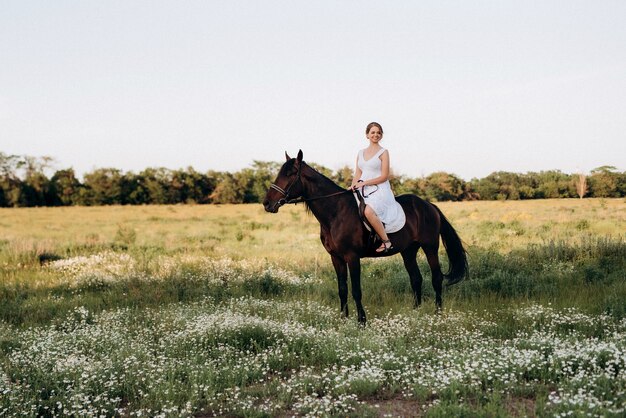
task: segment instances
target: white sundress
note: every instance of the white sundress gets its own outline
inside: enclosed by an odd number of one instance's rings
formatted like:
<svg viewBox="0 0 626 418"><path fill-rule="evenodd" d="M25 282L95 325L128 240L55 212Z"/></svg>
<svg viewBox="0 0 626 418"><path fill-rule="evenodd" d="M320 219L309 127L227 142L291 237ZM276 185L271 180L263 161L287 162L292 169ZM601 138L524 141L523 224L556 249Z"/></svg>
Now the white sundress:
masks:
<svg viewBox="0 0 626 418"><path fill-rule="evenodd" d="M406 218L404 211L401 206L396 200L388 180L384 181L386 182L371 186L365 186L361 188L365 203L371 207L377 215L383 224L387 233L391 233L396 232L404 226ZM362 173L360 180L366 181L380 176L382 172L382 162L380 158L385 149L381 148L374 156L367 160L364 158L364 150L359 150L357 161L358 166Z"/></svg>

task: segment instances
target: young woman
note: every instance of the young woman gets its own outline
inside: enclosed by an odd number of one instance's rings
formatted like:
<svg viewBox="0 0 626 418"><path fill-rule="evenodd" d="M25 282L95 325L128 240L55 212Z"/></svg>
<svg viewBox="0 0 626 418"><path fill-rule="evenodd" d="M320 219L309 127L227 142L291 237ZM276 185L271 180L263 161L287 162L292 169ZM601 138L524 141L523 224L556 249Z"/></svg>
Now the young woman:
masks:
<svg viewBox="0 0 626 418"><path fill-rule="evenodd" d="M382 126L375 121L366 126L366 136L369 142L369 146L358 153L355 170L351 186L352 190L360 189L366 204L364 214L370 224L383 242L376 252L387 252L392 249L392 245L385 230L385 226L404 216L403 210L394 197L389 181L389 152L379 144L383 136Z"/></svg>

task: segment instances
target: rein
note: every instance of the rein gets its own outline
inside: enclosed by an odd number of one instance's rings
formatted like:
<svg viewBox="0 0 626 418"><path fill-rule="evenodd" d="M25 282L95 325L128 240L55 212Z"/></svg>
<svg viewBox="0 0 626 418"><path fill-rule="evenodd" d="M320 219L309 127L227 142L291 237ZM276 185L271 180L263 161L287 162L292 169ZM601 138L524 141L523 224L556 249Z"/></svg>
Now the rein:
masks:
<svg viewBox="0 0 626 418"><path fill-rule="evenodd" d="M316 200L321 199L327 198L351 192L351 189L342 190L337 192L326 195L309 198L305 198L302 196L296 197L298 198L289 199L288 196L291 188L296 182L299 178L299 177L285 190L273 183L270 186L270 188L277 191L285 197L281 199L278 202L281 206L285 204L294 204Z"/></svg>
<svg viewBox="0 0 626 418"><path fill-rule="evenodd" d="M311 198L305 198L302 196L293 199L285 200L283 204L294 204L327 198L347 193L351 192L353 190L347 189L346 190L342 190L337 192L326 195L313 197ZM277 190L276 188L273 189Z"/></svg>
<svg viewBox="0 0 626 418"><path fill-rule="evenodd" d="M304 198L302 195L296 198L290 199L289 196L291 189L298 181L301 181L301 169L299 169L297 173L296 179L285 189L283 189L279 186L273 183L270 185L270 189L276 190L277 192L281 193L284 197L280 199L277 203L281 206L285 204L294 204L328 198L351 192L358 194L358 190L347 189L325 195L308 198ZM370 193L366 196L362 191L363 197L367 197L372 194L378 191L378 185L373 185L377 188Z"/></svg>

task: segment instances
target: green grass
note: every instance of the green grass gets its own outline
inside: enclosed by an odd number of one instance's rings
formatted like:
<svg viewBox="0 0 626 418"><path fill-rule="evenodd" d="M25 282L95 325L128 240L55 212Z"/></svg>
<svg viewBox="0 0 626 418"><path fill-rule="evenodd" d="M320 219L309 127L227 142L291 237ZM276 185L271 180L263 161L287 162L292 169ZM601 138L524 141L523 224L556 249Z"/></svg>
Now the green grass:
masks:
<svg viewBox="0 0 626 418"><path fill-rule="evenodd" d="M319 243L317 222L300 207L284 207L278 215L268 215L257 205L1 209L0 272L0 416L93 416L97 415L190 416L378 416L391 415L448 416L552 416L560 414L622 416L626 399L626 206L622 200L441 203L442 208L468 246L471 279L444 290L444 314L436 315L428 267L422 254L417 259L424 278L424 305L413 310L410 285L400 257L363 261L362 275L363 299L369 321L365 330L357 325L352 302L350 320L339 315L336 279L330 261Z"/></svg>

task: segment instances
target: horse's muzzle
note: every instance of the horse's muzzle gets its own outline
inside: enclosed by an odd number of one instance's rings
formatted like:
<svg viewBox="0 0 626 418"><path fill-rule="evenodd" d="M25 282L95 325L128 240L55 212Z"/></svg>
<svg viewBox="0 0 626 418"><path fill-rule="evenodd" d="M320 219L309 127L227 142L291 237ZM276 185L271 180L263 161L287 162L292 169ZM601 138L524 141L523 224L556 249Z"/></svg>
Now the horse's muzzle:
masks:
<svg viewBox="0 0 626 418"><path fill-rule="evenodd" d="M279 209L284 203L284 199L280 199L272 204L269 200L265 200L263 203L265 211L272 213L277 213Z"/></svg>

